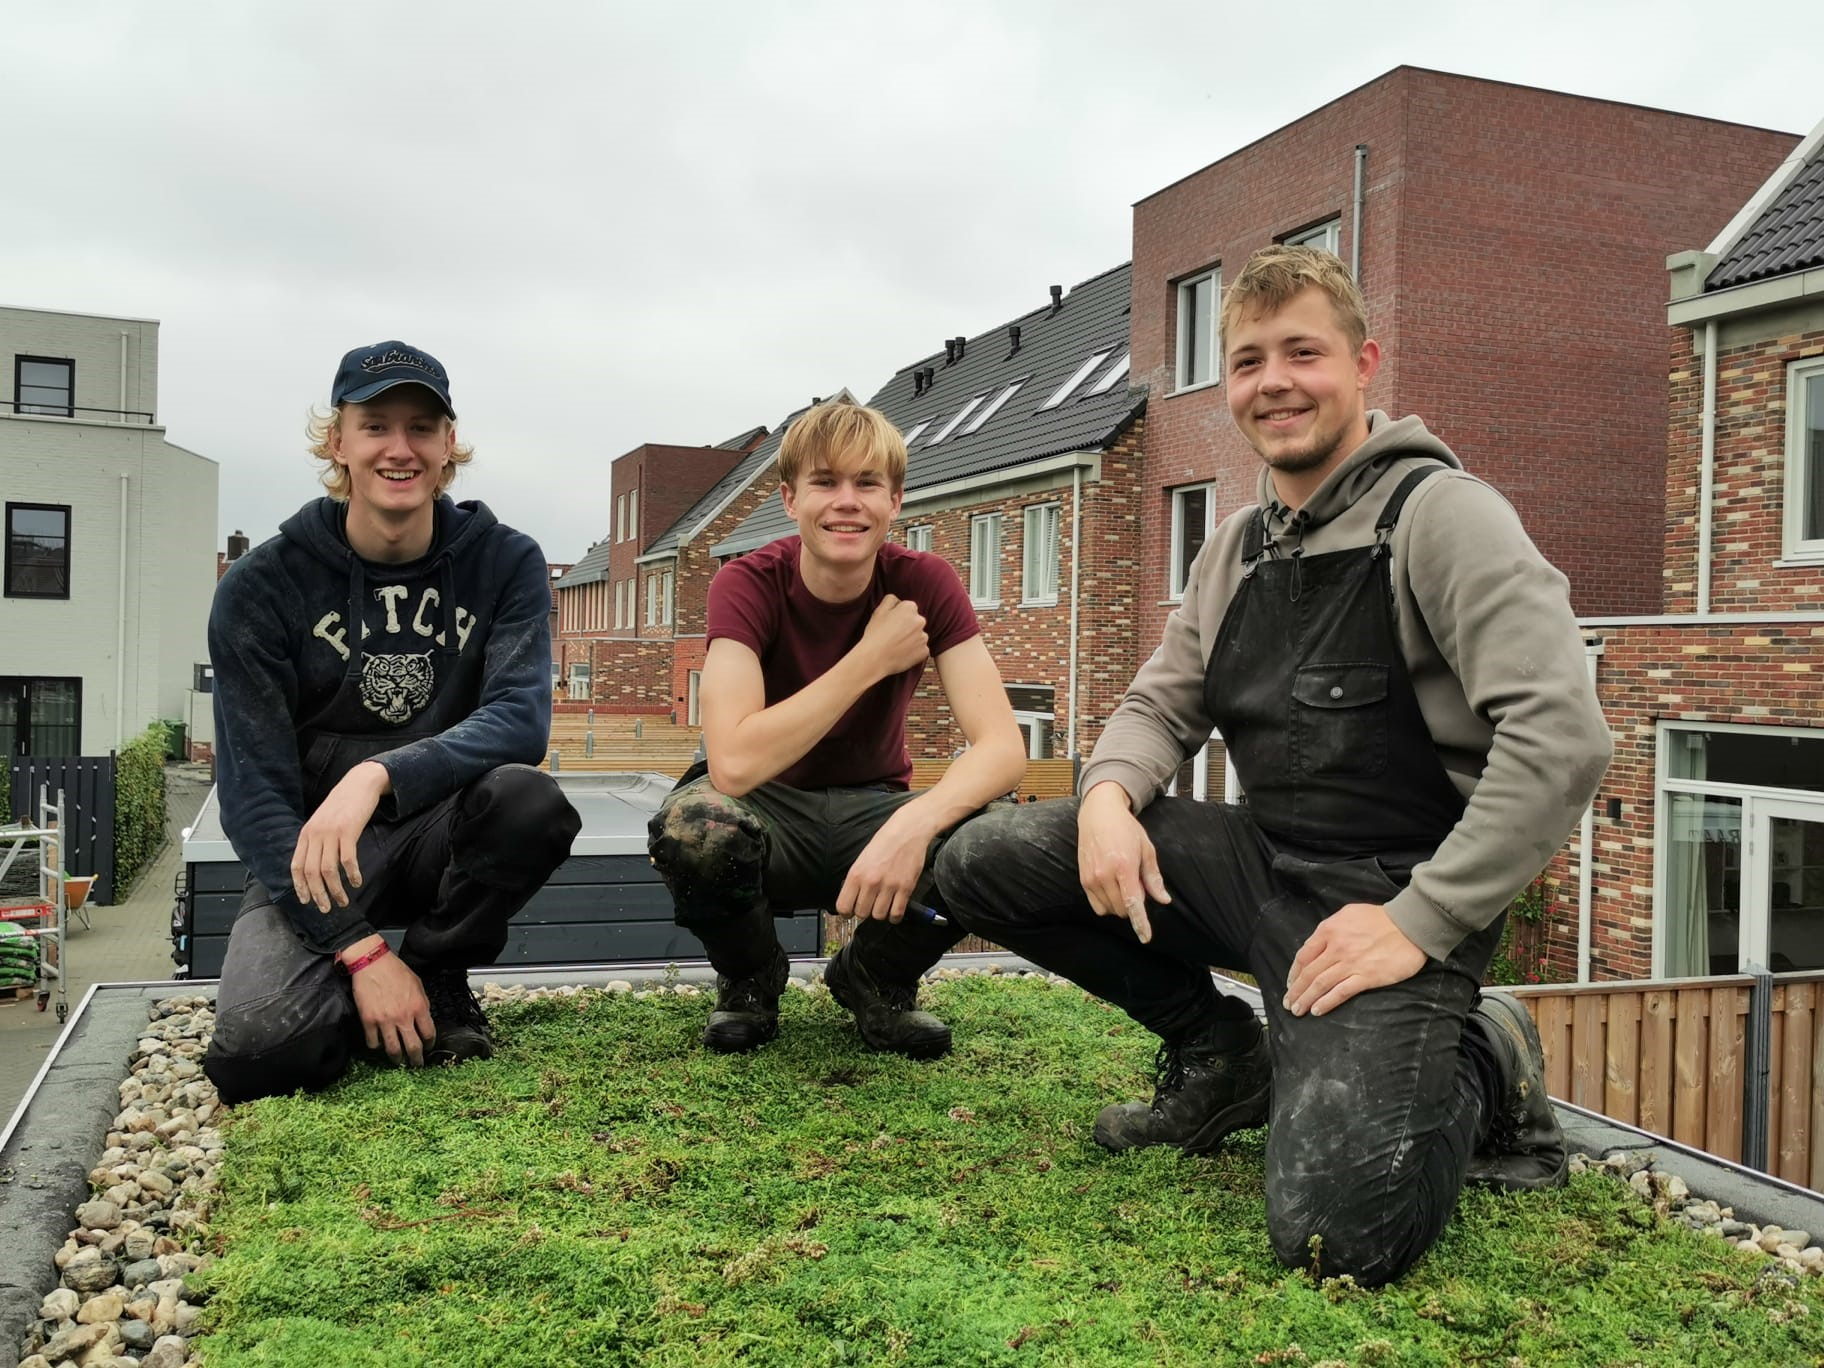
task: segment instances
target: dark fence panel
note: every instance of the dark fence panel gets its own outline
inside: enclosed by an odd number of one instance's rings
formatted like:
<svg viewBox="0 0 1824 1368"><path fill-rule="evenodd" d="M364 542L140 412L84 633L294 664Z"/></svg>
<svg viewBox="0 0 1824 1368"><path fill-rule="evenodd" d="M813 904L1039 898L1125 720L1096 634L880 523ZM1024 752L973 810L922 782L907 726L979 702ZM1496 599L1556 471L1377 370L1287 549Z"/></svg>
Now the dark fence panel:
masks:
<svg viewBox="0 0 1824 1368"><path fill-rule="evenodd" d="M110 905L114 899L115 756L111 755L94 757L16 757L10 761L11 803L15 818L37 820L40 786L48 786L50 802L55 803L60 788L64 795L64 817L61 856L65 874L98 876L89 900Z"/></svg>

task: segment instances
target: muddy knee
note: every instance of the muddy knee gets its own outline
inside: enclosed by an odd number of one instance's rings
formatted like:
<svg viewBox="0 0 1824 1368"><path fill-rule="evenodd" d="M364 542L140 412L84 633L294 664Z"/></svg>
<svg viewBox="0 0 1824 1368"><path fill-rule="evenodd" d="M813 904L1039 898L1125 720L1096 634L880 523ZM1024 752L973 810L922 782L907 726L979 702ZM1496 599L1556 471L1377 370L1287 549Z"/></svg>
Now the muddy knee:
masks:
<svg viewBox="0 0 1824 1368"><path fill-rule="evenodd" d="M681 926L703 925L751 912L763 903L763 881L767 852L766 827L747 806L703 785L666 804L649 822L649 854L673 896L676 920Z"/></svg>
<svg viewBox="0 0 1824 1368"><path fill-rule="evenodd" d="M348 1022L317 1020L299 1029L286 1031L281 1021L271 1019L234 1022L226 1039L218 1028L203 1059L203 1068L224 1103L232 1104L264 1096L280 1095L299 1090L316 1091L331 1085L347 1070L353 1037Z"/></svg>

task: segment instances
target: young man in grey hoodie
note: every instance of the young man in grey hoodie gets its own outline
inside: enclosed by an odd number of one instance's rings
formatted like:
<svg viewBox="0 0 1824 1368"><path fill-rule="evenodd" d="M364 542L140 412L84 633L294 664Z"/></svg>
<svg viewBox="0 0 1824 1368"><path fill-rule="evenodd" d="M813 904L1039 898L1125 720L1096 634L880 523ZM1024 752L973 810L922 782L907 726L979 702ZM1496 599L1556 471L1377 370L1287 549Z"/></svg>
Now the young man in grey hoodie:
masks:
<svg viewBox="0 0 1824 1368"><path fill-rule="evenodd" d="M1563 1182L1566 1147L1544 1092L1539 1036L1511 996L1478 992L1511 899L1551 858L1595 792L1612 747L1587 671L1564 577L1541 557L1503 497L1472 476L1416 416L1393 420L1364 402L1380 361L1356 286L1335 256L1305 247L1259 251L1226 292L1221 315L1227 399L1235 423L1263 460L1257 502L1226 519L1195 561L1182 603L1100 738L1073 799L985 814L956 833L937 863L938 886L954 918L1123 1008L1161 1038L1155 1098L1103 1108L1094 1135L1110 1151L1160 1144L1206 1153L1236 1130L1266 1123L1269 1238L1283 1262L1377 1286L1402 1274L1439 1236L1465 1179L1519 1189ZM1162 796L1164 784L1218 729L1248 797L1240 807ZM1265 1033L1246 1002L1215 990L1207 965L1254 974L1266 1001Z"/></svg>

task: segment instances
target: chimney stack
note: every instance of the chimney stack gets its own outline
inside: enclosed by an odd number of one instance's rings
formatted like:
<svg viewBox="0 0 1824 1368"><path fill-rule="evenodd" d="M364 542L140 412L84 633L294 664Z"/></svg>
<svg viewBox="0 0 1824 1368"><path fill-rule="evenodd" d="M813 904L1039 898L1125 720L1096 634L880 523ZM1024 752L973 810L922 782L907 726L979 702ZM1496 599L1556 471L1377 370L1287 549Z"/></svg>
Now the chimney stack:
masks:
<svg viewBox="0 0 1824 1368"><path fill-rule="evenodd" d="M956 345L955 338L944 340L944 345L946 356L945 367L955 364L956 358Z"/></svg>
<svg viewBox="0 0 1824 1368"><path fill-rule="evenodd" d="M1061 310L1063 289L1061 285L1053 285L1049 287L1051 299L1051 313L1054 314Z"/></svg>
<svg viewBox="0 0 1824 1368"><path fill-rule="evenodd" d="M935 379L935 367L924 367L925 384L924 387L927 392L934 387Z"/></svg>
<svg viewBox="0 0 1824 1368"><path fill-rule="evenodd" d="M913 375L914 383L913 396L917 397L922 394L924 387L924 373L922 369L915 369Z"/></svg>
<svg viewBox="0 0 1824 1368"><path fill-rule="evenodd" d="M1011 324L1008 328L1008 337L1010 345L1010 356L1019 350L1021 343L1021 326Z"/></svg>
<svg viewBox="0 0 1824 1368"><path fill-rule="evenodd" d="M955 354L956 358L959 362L964 358L967 340L965 336L959 336L954 339L955 347Z"/></svg>
<svg viewBox="0 0 1824 1368"><path fill-rule="evenodd" d="M241 530L237 530L226 539L226 560L231 563L247 553L249 549L249 539Z"/></svg>

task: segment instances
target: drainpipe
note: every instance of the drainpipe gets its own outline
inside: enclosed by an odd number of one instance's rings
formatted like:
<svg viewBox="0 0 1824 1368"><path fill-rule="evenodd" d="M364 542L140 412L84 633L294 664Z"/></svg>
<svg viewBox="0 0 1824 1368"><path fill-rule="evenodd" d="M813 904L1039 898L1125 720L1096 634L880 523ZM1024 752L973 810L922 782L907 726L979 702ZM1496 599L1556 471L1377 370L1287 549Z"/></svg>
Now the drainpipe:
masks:
<svg viewBox="0 0 1824 1368"><path fill-rule="evenodd" d="M119 545L117 575L117 621L114 747L118 753L124 742L124 726L125 648L127 613L126 587L127 581L128 519L128 473L122 472L119 476L120 486L119 517Z"/></svg>
<svg viewBox="0 0 1824 1368"><path fill-rule="evenodd" d="M1367 154L1367 144L1356 144L1354 151L1354 168L1351 245L1351 276L1359 285L1360 275L1363 212L1365 199L1365 166Z"/></svg>
<svg viewBox="0 0 1824 1368"><path fill-rule="evenodd" d="M1081 506L1081 466L1074 466L1073 474L1071 537L1072 563L1067 690L1069 717L1066 754L1074 760L1077 756L1078 713L1077 698L1080 556Z"/></svg>
<svg viewBox="0 0 1824 1368"><path fill-rule="evenodd" d="M1705 324L1701 444L1696 611L1700 615L1709 612L1711 582L1713 491L1715 440L1717 362L1717 324L1713 318Z"/></svg>
<svg viewBox="0 0 1824 1368"><path fill-rule="evenodd" d="M127 400L128 378L128 332L124 329L119 332L119 382L118 419L122 422L127 421L125 407Z"/></svg>
<svg viewBox="0 0 1824 1368"><path fill-rule="evenodd" d="M1590 982L1590 969L1593 921L1593 829L1595 797L1591 798L1581 818L1579 839L1577 983ZM1599 660L1604 652L1604 642L1598 638L1585 641L1586 668L1592 689L1596 688Z"/></svg>

